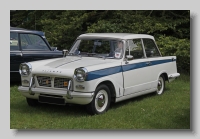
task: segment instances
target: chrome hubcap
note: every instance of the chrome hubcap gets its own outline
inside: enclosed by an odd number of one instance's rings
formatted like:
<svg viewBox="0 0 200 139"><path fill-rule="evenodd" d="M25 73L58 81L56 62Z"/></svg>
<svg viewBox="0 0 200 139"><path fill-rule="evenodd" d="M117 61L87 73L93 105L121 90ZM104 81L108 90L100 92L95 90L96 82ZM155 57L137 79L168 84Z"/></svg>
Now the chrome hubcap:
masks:
<svg viewBox="0 0 200 139"><path fill-rule="evenodd" d="M97 99L97 103L99 107L103 107L103 106L105 103L105 98L103 94L99 95Z"/></svg>
<svg viewBox="0 0 200 139"><path fill-rule="evenodd" d="M108 95L106 91L102 89L102 90L99 91L96 96L95 101L95 107L98 112L101 112L105 110L108 104Z"/></svg>

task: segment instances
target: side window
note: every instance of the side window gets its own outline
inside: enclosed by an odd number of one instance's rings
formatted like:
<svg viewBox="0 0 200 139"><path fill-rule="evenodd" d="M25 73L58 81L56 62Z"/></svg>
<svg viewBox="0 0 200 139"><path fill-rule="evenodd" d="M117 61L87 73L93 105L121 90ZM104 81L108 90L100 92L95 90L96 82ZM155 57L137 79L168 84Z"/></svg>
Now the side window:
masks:
<svg viewBox="0 0 200 139"><path fill-rule="evenodd" d="M20 38L22 50L26 50L30 51L28 50L41 51L50 51L49 47L47 45L43 39L41 38L43 37L33 34L20 34Z"/></svg>
<svg viewBox="0 0 200 139"><path fill-rule="evenodd" d="M137 59L144 58L144 55L142 46L141 39L135 39L131 40L128 40L128 45L126 51L126 55L130 55L134 57L131 59Z"/></svg>
<svg viewBox="0 0 200 139"><path fill-rule="evenodd" d="M156 57L161 56L153 40L149 39L143 39L144 46L147 58L148 57Z"/></svg>
<svg viewBox="0 0 200 139"><path fill-rule="evenodd" d="M10 32L10 51L18 51L19 49L18 36L18 34L14 32Z"/></svg>

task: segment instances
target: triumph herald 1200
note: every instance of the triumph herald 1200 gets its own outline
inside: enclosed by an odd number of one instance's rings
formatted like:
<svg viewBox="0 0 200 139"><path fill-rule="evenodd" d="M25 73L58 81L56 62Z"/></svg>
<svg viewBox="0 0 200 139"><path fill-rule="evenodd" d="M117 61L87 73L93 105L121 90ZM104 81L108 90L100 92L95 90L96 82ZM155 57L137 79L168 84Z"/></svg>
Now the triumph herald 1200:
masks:
<svg viewBox="0 0 200 139"><path fill-rule="evenodd" d="M160 96L164 92L165 86L165 82L171 82L180 75L177 71L176 56L162 56L156 44L154 37L150 35L142 34L116 33L89 33L78 36L75 42L69 51L67 51L64 57L25 63L21 63L19 70L21 77L21 85L17 88L26 98L28 105L33 106L37 105L39 103L46 103L62 105L71 104L76 104L85 105L88 112L93 115L96 114L101 114L107 111L111 103L115 103L138 96L150 93L155 93Z"/></svg>

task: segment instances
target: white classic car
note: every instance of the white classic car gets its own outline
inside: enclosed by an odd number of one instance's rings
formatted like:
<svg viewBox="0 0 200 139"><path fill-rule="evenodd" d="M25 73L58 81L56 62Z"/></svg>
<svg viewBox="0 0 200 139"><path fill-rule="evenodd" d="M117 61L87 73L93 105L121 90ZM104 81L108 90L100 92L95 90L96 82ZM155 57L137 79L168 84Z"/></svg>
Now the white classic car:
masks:
<svg viewBox="0 0 200 139"><path fill-rule="evenodd" d="M63 58L58 58L46 60L43 60L21 64L19 69L21 76L22 85L17 88L26 98L28 105L33 106L37 105L39 103L46 103L64 105L68 103L75 104L86 105L87 111L91 114L101 114L107 111L111 102L118 102L138 96L154 92L160 95L164 92L165 86L165 81L171 82L180 75L177 71L176 60L176 56L162 56L155 42L154 37L150 35L140 34L116 33L90 33L86 34L83 34L78 37L70 50Z"/></svg>

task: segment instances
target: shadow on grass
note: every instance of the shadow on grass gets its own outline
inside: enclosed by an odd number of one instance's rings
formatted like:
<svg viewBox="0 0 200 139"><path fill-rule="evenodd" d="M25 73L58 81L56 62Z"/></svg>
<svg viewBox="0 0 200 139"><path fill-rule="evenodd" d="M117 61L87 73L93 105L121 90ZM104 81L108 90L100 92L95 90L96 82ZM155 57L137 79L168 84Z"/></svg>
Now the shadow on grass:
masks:
<svg viewBox="0 0 200 139"><path fill-rule="evenodd" d="M32 107L27 104L25 97L23 99L15 101L15 102L10 105L11 110L13 111L17 110L18 111L22 114L27 114L31 113L33 115L40 113L44 113L48 115L53 113L58 114L61 116L74 116L78 117L85 116L91 116L87 113L86 108L84 105L68 104L64 105L56 105L43 103L39 103L39 105L35 107ZM137 101L141 101L146 98L156 96L154 95L156 94L153 93L145 95L130 99L126 100L116 103L112 103L109 109L116 109L120 107L124 106L131 102Z"/></svg>
<svg viewBox="0 0 200 139"><path fill-rule="evenodd" d="M20 112L22 114L29 114L29 113L33 114L44 113L48 115L54 113L59 114L60 116L64 115L63 116L69 115L67 116L79 116L88 115L85 109L85 106L81 105L70 104L64 105L57 105L42 103L38 103L40 104L34 107L29 106L26 101L25 96L24 99L20 100L19 100L16 102L11 104L10 106L11 110L15 111L15 110Z"/></svg>
<svg viewBox="0 0 200 139"><path fill-rule="evenodd" d="M111 103L110 109L116 109L123 106L128 104L129 103L137 101L141 101L147 98L151 97L155 97L156 95L157 94L153 92L153 93L146 94L141 96L139 96L125 100L124 100L120 102L115 103Z"/></svg>

